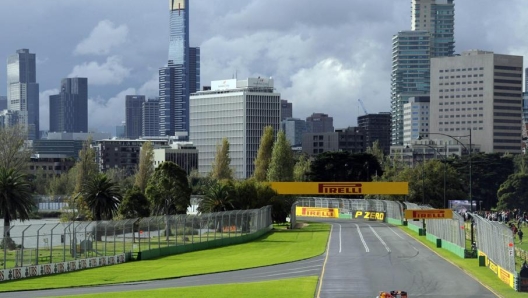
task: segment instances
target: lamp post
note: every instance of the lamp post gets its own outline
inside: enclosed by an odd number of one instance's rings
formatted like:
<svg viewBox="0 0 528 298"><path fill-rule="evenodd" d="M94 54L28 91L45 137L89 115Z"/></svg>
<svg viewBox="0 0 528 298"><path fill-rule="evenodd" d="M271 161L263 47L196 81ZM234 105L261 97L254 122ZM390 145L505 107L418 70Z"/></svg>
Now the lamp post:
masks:
<svg viewBox="0 0 528 298"><path fill-rule="evenodd" d="M469 158L469 197L470 205L469 209L471 214L473 211L473 207L472 209L473 204L472 191L472 130L470 127L469 131L469 135L455 136L454 136L447 134L435 132L431 132L425 133L423 134L432 135L441 135L446 136L454 140L459 144L468 152ZM461 137L469 137L469 150L460 140L456 139ZM471 243L473 246L474 239L473 224L471 224ZM421 133L419 139L423 138L422 137L422 134Z"/></svg>

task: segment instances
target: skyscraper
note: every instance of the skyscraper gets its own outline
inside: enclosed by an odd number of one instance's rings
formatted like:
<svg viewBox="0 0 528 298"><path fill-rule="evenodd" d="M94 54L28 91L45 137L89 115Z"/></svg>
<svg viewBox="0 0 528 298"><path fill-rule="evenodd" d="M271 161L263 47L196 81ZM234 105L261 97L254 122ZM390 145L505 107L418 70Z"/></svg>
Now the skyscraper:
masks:
<svg viewBox="0 0 528 298"><path fill-rule="evenodd" d="M396 145L403 145L403 105L409 102L409 98L424 96L428 96L430 89L430 58L435 57L453 56L455 47L454 36L454 0L412 0L411 25L412 31L400 31L393 38L391 85L391 112L392 116L391 131L391 144Z"/></svg>
<svg viewBox="0 0 528 298"><path fill-rule="evenodd" d="M39 135L39 85L36 81L36 54L29 53L29 49L21 49L16 51L16 54L9 56L7 61L8 105L8 109L18 112L18 123L24 126L28 129L28 139L33 140L38 139Z"/></svg>
<svg viewBox="0 0 528 298"><path fill-rule="evenodd" d="M52 132L88 132L88 78L66 78L61 81L60 93L57 95L51 95L49 98L50 110L49 108L50 118L49 130Z"/></svg>
<svg viewBox="0 0 528 298"><path fill-rule="evenodd" d="M126 95L126 131L125 136L129 139L138 139L142 135L143 109L143 105L145 101L145 95Z"/></svg>
<svg viewBox="0 0 528 298"><path fill-rule="evenodd" d="M454 36L454 0L412 0L412 30L415 31L421 30L430 32L432 40L431 48L432 46L431 56L434 57L453 56L455 47Z"/></svg>
<svg viewBox="0 0 528 298"><path fill-rule="evenodd" d="M143 103L142 114L142 137L155 137L159 136L159 99L150 99Z"/></svg>
<svg viewBox="0 0 528 298"><path fill-rule="evenodd" d="M393 37L393 51L391 81L391 112L392 116L391 121L391 143L394 145L403 144L404 136L404 119L403 106L409 102L409 98L425 96L428 96L430 87L430 59L431 41L429 31L402 31Z"/></svg>
<svg viewBox="0 0 528 298"><path fill-rule="evenodd" d="M292 118L293 112L293 110L292 103L288 102L288 100L281 99L281 121L282 121L288 118Z"/></svg>
<svg viewBox="0 0 528 298"><path fill-rule="evenodd" d="M160 116L160 136L171 136L183 134L188 136L189 130L189 95L199 90L200 82L200 48L189 48L189 0L170 0L170 30L168 63L167 67L160 68L159 76Z"/></svg>

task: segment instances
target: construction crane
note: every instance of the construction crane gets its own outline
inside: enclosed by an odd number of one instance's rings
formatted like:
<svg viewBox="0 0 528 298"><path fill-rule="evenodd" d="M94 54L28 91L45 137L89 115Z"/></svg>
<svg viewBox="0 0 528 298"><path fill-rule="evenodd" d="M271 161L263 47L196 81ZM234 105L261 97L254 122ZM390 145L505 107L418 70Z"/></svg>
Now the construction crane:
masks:
<svg viewBox="0 0 528 298"><path fill-rule="evenodd" d="M358 101L360 104L366 116L366 114L368 114L367 110L366 109L362 100L360 99L358 99Z"/></svg>

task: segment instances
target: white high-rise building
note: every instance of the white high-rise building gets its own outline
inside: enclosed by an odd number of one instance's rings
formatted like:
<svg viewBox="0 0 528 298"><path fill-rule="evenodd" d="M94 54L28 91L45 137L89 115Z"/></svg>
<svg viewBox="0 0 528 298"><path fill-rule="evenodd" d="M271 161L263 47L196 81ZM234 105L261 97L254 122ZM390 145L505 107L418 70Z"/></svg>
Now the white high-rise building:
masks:
<svg viewBox="0 0 528 298"><path fill-rule="evenodd" d="M199 152L199 174L207 174L211 171L217 148L221 143L223 138L227 138L230 144L231 167L234 171L234 176L239 179L251 178L255 168L254 164L263 130L267 126L272 126L276 133L280 128L281 110L280 93L276 93L273 86L273 79L257 78L250 78L243 80L230 79L232 80L212 81L211 90L198 92L191 95L190 100L190 141L195 145Z"/></svg>
<svg viewBox="0 0 528 298"><path fill-rule="evenodd" d="M460 56L436 58L431 59L431 99L430 108L431 112L430 123L431 140L442 136L431 134L436 132L456 136L472 136L472 144L480 144L482 153L521 153L522 116L523 56L518 56L495 54L491 52L472 50L464 52ZM467 144L468 139L466 137L463 141Z"/></svg>

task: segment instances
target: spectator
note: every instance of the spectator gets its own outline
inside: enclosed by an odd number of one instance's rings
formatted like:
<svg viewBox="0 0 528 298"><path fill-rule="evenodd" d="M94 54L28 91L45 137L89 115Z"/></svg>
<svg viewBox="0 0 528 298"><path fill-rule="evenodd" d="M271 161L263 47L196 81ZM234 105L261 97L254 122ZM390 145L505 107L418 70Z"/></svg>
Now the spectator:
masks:
<svg viewBox="0 0 528 298"><path fill-rule="evenodd" d="M522 244L523 233L521 229L519 229L517 235L518 233L519 241L520 239L520 244Z"/></svg>

